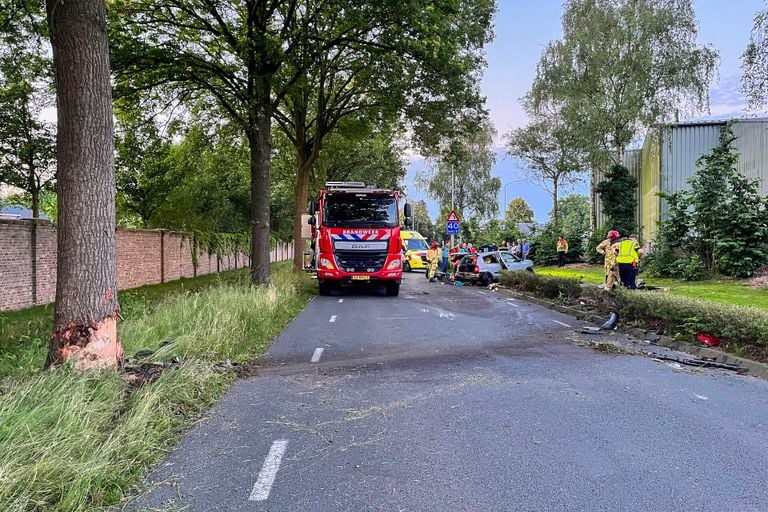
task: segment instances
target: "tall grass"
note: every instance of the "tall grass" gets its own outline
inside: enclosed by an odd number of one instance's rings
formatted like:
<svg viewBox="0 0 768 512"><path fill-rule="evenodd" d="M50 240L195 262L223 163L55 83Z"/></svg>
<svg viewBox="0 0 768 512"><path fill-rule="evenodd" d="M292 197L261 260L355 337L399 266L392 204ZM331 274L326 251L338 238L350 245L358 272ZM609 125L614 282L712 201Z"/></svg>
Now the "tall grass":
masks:
<svg viewBox="0 0 768 512"><path fill-rule="evenodd" d="M182 363L153 382L132 391L121 374L109 371L78 373L67 367L4 381L0 397L0 509L12 511L83 511L117 503L131 485L136 483L146 468L172 446L184 429L225 391L234 376L215 372L212 363L225 359L244 360L260 354L267 345L304 306L313 293L306 277L293 274L282 266L274 273L272 286L253 289L244 282L223 283L198 292L174 296L160 302L151 311L121 323L121 333L128 355L139 349L160 347L151 359L182 357Z"/></svg>

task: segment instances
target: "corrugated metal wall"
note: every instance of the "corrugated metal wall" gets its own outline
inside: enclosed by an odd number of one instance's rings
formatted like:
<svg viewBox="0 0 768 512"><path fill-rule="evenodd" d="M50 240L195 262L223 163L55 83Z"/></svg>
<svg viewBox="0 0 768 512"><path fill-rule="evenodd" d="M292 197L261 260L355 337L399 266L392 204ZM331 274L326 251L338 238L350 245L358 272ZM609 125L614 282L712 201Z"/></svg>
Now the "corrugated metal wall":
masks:
<svg viewBox="0 0 768 512"><path fill-rule="evenodd" d="M666 126L648 133L642 150L626 151L623 163L639 181L638 211L637 217L644 241L654 240L658 233L658 221L666 217L668 207L665 200L658 197L659 192L673 193L688 189L688 180L697 173L696 161L703 155L709 153L718 142L721 128L726 121L715 121L695 124ZM768 119L745 119L735 122L733 128L737 138L734 145L739 153L738 168L745 176L759 181L762 195L768 195ZM605 222L601 201L596 197L597 225L602 227ZM597 183L605 179L604 173L598 172Z"/></svg>
<svg viewBox="0 0 768 512"><path fill-rule="evenodd" d="M737 139L735 145L740 154L738 165L739 170L747 177L761 181L761 194L768 195L768 119L757 119L753 120L746 120L735 123L733 127Z"/></svg>

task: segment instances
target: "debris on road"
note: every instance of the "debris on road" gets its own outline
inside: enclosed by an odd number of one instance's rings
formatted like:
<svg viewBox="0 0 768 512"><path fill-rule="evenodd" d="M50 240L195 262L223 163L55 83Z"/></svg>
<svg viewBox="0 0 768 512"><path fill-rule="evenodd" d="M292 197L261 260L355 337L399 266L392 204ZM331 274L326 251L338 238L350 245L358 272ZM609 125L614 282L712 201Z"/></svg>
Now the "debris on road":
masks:
<svg viewBox="0 0 768 512"><path fill-rule="evenodd" d="M721 339L714 335L701 332L697 334L696 339L704 344L708 346L717 346L721 344Z"/></svg>
<svg viewBox="0 0 768 512"><path fill-rule="evenodd" d="M706 368L713 368L737 371L743 371L743 368L737 365L722 363L706 358L683 358L666 356L662 354L649 352L645 352L645 354L650 356L655 360L659 362L663 362L667 361L677 365L685 365ZM670 364L669 366L677 367Z"/></svg>
<svg viewBox="0 0 768 512"><path fill-rule="evenodd" d="M617 311L612 311L607 321L600 326L600 329L605 330L611 330L615 329L618 323L619 317Z"/></svg>

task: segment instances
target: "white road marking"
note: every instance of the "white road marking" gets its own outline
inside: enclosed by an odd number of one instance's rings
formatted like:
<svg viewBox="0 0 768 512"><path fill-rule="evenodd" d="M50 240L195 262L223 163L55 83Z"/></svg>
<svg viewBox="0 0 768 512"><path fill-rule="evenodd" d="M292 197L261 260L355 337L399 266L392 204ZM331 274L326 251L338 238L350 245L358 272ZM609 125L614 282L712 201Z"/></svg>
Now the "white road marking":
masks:
<svg viewBox="0 0 768 512"><path fill-rule="evenodd" d="M514 301L517 299L511 298L506 298L507 301Z"/></svg>
<svg viewBox="0 0 768 512"><path fill-rule="evenodd" d="M332 315L328 321L332 323L336 321L337 315Z"/></svg>
<svg viewBox="0 0 768 512"><path fill-rule="evenodd" d="M512 302L507 302L508 305L518 308L520 308L520 306Z"/></svg>
<svg viewBox="0 0 768 512"><path fill-rule="evenodd" d="M324 351L324 348L320 347L316 348L311 358L311 362L314 363L320 362L319 361Z"/></svg>
<svg viewBox="0 0 768 512"><path fill-rule="evenodd" d="M557 320L552 319L552 321L563 326L571 328L572 326L563 322L561 322Z"/></svg>
<svg viewBox="0 0 768 512"><path fill-rule="evenodd" d="M338 301L339 304L343 303L343 298L340 298Z"/></svg>
<svg viewBox="0 0 768 512"><path fill-rule="evenodd" d="M483 295L487 295L486 292L485 292L478 290L478 293Z"/></svg>
<svg viewBox="0 0 768 512"><path fill-rule="evenodd" d="M249 498L250 501L263 501L268 498L275 479L280 466L281 460L286 450L288 444L288 440L275 440L268 453Z"/></svg>
<svg viewBox="0 0 768 512"><path fill-rule="evenodd" d="M708 400L708 397L701 395L695 394L694 396L699 399L702 400Z"/></svg>

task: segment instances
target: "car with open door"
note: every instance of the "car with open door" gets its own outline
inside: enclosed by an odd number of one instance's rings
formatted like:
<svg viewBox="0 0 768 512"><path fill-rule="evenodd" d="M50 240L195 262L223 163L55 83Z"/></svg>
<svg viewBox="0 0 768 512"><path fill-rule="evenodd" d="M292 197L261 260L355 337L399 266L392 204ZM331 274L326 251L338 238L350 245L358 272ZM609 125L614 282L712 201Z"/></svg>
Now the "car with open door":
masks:
<svg viewBox="0 0 768 512"><path fill-rule="evenodd" d="M510 271L526 271L533 272L533 262L530 260L520 260L514 256L511 252L505 251L490 251L473 254L467 254L463 256L459 263L455 278L461 282L476 283L485 286L498 281L503 270Z"/></svg>

